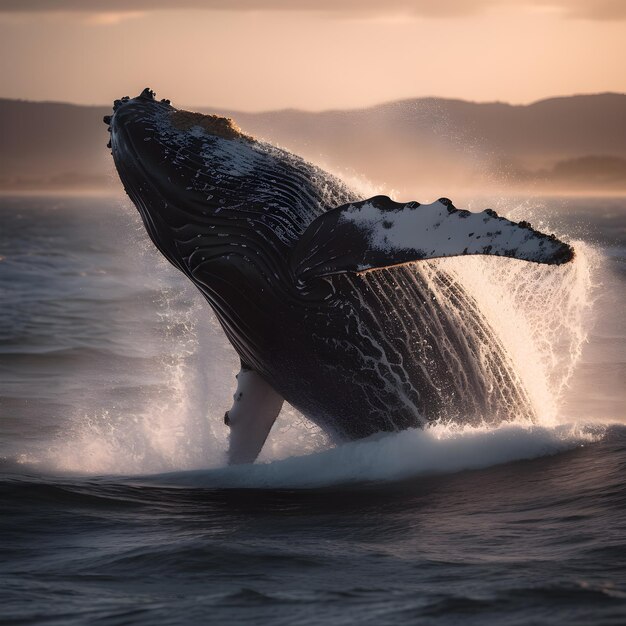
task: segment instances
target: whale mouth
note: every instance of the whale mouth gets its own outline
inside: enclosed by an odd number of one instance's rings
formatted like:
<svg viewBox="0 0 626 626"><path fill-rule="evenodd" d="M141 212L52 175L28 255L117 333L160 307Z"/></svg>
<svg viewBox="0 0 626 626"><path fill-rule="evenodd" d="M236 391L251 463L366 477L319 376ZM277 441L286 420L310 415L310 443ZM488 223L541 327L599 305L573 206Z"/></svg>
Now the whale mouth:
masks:
<svg viewBox="0 0 626 626"><path fill-rule="evenodd" d="M167 259L186 274L190 271L186 264L190 250L183 255L180 251L180 241L189 241L193 227L202 224L202 232L207 236L213 236L217 227L211 219L230 203L241 202L241 194L237 195L242 178L233 183L227 180L237 166L244 167L237 156L241 147L245 147L249 160L256 158L255 141L241 131L231 119L214 115L204 115L175 108L168 99L157 100L154 91L146 87L135 99L127 96L114 101L112 114L103 117L110 133L109 147L121 181L127 194L138 210L151 239ZM219 225L222 233L228 231L223 218Z"/></svg>
<svg viewBox="0 0 626 626"><path fill-rule="evenodd" d="M154 91L146 87L136 98L126 96L113 102L113 115L106 115L103 119L111 135L108 145L110 149L117 169L128 194L136 205L145 204L146 195L156 189L163 199L154 208L161 211L178 204L197 204L199 199L191 192L202 172L210 177L211 167L207 161L215 141L237 141L253 146L255 140L242 132L232 119L215 115L207 115L175 108L168 99L157 100ZM208 190L212 182L205 177L203 190ZM211 194L207 192L203 195L206 201Z"/></svg>

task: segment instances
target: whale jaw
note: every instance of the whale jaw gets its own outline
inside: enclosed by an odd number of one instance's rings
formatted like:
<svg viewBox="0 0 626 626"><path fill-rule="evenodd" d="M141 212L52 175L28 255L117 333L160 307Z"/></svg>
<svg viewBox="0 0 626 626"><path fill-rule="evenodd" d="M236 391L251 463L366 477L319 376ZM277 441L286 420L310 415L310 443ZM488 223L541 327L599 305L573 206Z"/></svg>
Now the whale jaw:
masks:
<svg viewBox="0 0 626 626"><path fill-rule="evenodd" d="M212 155L212 144L235 141L251 146L254 140L241 132L230 118L194 113L177 109L167 99L157 100L153 91L147 88L135 98L124 97L114 101L112 115L105 116L103 120L111 134L109 145L117 171L128 195L139 211L149 234L156 246L176 267L189 274L185 260L180 258L173 238L190 225L206 224L216 211L232 202L221 190L220 195L214 191L216 182L224 176L224 168Z"/></svg>

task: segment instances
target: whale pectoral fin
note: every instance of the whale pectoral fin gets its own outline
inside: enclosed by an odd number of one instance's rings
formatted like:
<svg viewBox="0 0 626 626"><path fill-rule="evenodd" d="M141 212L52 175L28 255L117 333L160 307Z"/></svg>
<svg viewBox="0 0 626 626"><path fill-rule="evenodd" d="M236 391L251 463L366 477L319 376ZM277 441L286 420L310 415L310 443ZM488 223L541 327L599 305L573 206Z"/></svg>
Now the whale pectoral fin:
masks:
<svg viewBox="0 0 626 626"><path fill-rule="evenodd" d="M303 234L291 252L291 266L296 279L303 280L343 273L357 273L427 259L463 255L495 255L548 264L560 264L570 261L574 255L573 249L553 236L543 234L535 230L526 222L515 223L499 216L491 210L475 213L457 209L448 199L443 198L429 205L422 205L417 202L397 203L385 196L377 196L367 200L346 204L330 210L314 220Z"/></svg>
<svg viewBox="0 0 626 626"><path fill-rule="evenodd" d="M241 369L237 376L237 388L233 398L234 402L232 407L224 416L225 423L230 427L230 438L228 456L230 464L253 463L264 445L271 428L281 409L284 400L258 373L242 365Z"/></svg>

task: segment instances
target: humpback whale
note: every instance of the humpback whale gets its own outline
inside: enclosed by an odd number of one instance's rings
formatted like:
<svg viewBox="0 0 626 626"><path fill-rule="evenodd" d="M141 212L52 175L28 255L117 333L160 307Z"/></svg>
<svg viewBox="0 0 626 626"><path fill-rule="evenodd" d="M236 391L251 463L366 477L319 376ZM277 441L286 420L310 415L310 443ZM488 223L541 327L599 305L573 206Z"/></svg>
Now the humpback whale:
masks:
<svg viewBox="0 0 626 626"><path fill-rule="evenodd" d="M575 253L569 245L533 229L527 222L513 223L488 209L479 213L459 210L446 197L425 205L418 202L398 203L383 195L363 199L336 177L285 150L245 135L231 119L179 110L147 88L138 97L115 100L112 115L104 118L111 134L109 146L124 188L140 214L148 234L159 251L202 291L241 361L232 408L223 417L230 429L229 462L254 462L285 400L338 441L362 438L379 432L426 426L439 418L467 423L498 423L515 415L534 420L534 413L526 391L502 345L476 303L454 276L429 260L460 255L492 255L556 265L570 261Z"/></svg>

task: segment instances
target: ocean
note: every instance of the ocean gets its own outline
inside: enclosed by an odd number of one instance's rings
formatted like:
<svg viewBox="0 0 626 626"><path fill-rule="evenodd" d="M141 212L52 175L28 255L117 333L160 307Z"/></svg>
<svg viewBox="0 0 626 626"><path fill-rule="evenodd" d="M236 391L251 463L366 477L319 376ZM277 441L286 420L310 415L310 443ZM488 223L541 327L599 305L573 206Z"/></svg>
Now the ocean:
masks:
<svg viewBox="0 0 626 626"><path fill-rule="evenodd" d="M226 430L222 418L232 401L238 360L200 294L154 250L132 205L119 197L0 197L0 624L84 624L375 624L626 624L626 293L626 198L489 199L492 208L574 241L577 257L569 267L554 268L501 259L443 259L477 299L514 362L540 417L535 425L513 421L492 429L442 423L424 431L410 430L333 447L326 435L288 406L283 410L256 465L225 467Z"/></svg>

